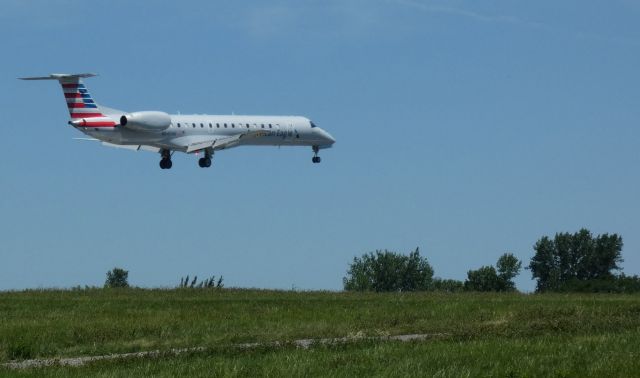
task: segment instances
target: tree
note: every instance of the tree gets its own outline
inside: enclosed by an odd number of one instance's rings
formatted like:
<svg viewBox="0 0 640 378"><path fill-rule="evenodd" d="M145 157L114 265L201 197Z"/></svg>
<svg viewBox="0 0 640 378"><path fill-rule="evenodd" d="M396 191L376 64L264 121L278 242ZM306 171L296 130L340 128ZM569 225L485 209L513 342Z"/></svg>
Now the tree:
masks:
<svg viewBox="0 0 640 378"><path fill-rule="evenodd" d="M428 262L426 258L421 258L418 247L415 250L410 253L404 265L404 271L401 270L401 284L400 291L412 291L425 290L429 289L434 273L433 269Z"/></svg>
<svg viewBox="0 0 640 378"><path fill-rule="evenodd" d="M559 260L557 254L555 244L549 237L544 236L534 244L535 255L531 258L530 265L526 268L531 270L533 278L537 280L536 291L541 292L552 290L557 288L561 279L560 274Z"/></svg>
<svg viewBox="0 0 640 378"><path fill-rule="evenodd" d="M552 241L549 237L544 236L535 243L534 248L535 254L532 258L528 267L531 271L533 278L537 280L536 290L540 292L566 290L566 284L575 287L591 287L587 285L577 285L575 281L604 280L612 280L616 277L612 271L620 269L619 263L623 261L621 253L623 245L622 237L616 234L604 234L594 237L587 229L582 229L576 233L557 233Z"/></svg>
<svg viewBox="0 0 640 378"><path fill-rule="evenodd" d="M464 284L465 291L499 291L501 287L500 280L495 268L492 266L483 266L476 270L469 270L467 274L468 277Z"/></svg>
<svg viewBox="0 0 640 378"><path fill-rule="evenodd" d="M512 253L504 253L498 260L496 264L496 269L492 266L484 266L476 270L470 270L467 274L467 279L464 284L465 291L516 291L513 279L519 274L522 264Z"/></svg>
<svg viewBox="0 0 640 378"><path fill-rule="evenodd" d="M347 276L343 278L344 289L348 291L374 291L379 292L402 291L415 291L426 290L430 288L433 276L433 270L426 258L421 257L418 248L407 256L386 250L382 251L378 250L374 253L369 253L359 257L355 257L347 272Z"/></svg>
<svg viewBox="0 0 640 378"><path fill-rule="evenodd" d="M496 264L497 272L501 287L500 290L503 291L511 291L515 290L515 284L513 280L519 273L523 264L511 253L504 253L498 260Z"/></svg>
<svg viewBox="0 0 640 378"><path fill-rule="evenodd" d="M115 267L110 271L108 271L106 275L105 288L124 288L129 287L128 280L128 274L129 272L123 269Z"/></svg>

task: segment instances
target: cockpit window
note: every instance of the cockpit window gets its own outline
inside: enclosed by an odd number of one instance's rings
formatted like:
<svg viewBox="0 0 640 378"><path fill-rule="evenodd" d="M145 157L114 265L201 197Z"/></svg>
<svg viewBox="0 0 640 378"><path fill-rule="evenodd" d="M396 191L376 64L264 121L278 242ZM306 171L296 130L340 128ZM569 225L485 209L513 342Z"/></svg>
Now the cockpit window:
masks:
<svg viewBox="0 0 640 378"><path fill-rule="evenodd" d="M317 127L312 120L311 122L310 120L310 124L312 128L313 128Z"/></svg>

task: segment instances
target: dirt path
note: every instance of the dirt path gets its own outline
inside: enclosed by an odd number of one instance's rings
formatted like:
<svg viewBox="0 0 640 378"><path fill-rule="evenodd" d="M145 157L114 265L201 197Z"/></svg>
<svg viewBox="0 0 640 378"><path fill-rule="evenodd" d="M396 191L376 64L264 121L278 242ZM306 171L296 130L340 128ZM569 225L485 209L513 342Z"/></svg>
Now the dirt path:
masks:
<svg viewBox="0 0 640 378"><path fill-rule="evenodd" d="M195 347L191 348L173 349L165 351L156 350L150 351L106 355L63 358L36 359L16 361L12 361L2 364L6 367L13 369L21 369L34 368L58 365L63 366L81 366L93 362L107 360L115 360L137 358L157 358L165 356L176 356L187 353L207 351L207 347ZM417 341L421 341L446 336L445 334L408 334L404 335L369 337L360 337L356 336L336 338L308 339L302 339L290 341L279 341L260 343L246 343L230 345L230 348L249 349L263 347L283 347L288 345L292 345L302 349L307 349L315 345L326 345L346 343L365 340L376 341L398 341L402 342Z"/></svg>

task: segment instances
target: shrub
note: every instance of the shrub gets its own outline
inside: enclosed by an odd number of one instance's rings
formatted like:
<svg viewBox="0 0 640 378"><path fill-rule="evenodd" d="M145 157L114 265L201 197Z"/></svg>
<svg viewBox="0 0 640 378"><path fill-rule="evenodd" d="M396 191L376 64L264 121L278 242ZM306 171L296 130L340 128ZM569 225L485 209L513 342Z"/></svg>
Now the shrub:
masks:
<svg viewBox="0 0 640 378"><path fill-rule="evenodd" d="M107 288L124 288L129 287L128 280L128 274L129 272L123 269L115 267L110 271L107 272L107 276L104 287Z"/></svg>
<svg viewBox="0 0 640 378"><path fill-rule="evenodd" d="M422 291L430 289L433 275L433 270L426 258L421 257L418 248L407 256L386 250L365 254L361 257L355 257L347 272L347 276L343 278L344 289L348 291L373 291L380 292L403 291Z"/></svg>

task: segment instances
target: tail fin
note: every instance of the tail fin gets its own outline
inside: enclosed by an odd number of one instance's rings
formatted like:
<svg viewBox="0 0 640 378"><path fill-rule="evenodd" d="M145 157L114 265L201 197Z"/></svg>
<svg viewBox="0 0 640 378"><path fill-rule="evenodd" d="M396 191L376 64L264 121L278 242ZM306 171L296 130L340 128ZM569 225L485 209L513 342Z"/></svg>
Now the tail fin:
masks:
<svg viewBox="0 0 640 378"><path fill-rule="evenodd" d="M89 127L93 128L100 127L114 128L117 124L111 117L107 116L101 107L96 104L81 79L96 76L96 74L90 73L84 73L80 74L53 74L43 77L31 77L19 78L23 80L58 80L62 87L71 119L70 124L77 127Z"/></svg>
<svg viewBox="0 0 640 378"><path fill-rule="evenodd" d="M80 74L53 74L43 77L31 77L19 78L23 80L58 80L62 87L63 92L72 121L81 119L98 118L102 119L106 118L101 109L95 102L81 79L96 76L96 74L90 73L84 73ZM110 123L108 122L99 122L102 123ZM105 124L104 126L109 126Z"/></svg>

